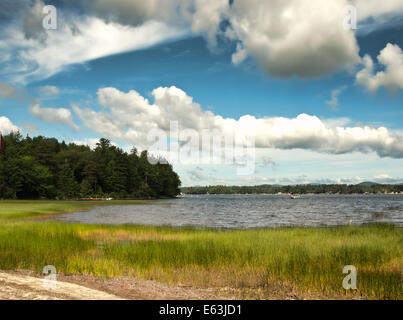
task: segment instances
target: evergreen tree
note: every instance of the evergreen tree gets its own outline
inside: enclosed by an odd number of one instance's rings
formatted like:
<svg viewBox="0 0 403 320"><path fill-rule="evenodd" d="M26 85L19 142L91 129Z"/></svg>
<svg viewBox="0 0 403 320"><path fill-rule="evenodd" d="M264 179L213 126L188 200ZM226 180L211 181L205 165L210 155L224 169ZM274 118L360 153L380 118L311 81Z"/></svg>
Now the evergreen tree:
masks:
<svg viewBox="0 0 403 320"><path fill-rule="evenodd" d="M74 173L74 172L71 167L67 160L66 159L62 166L60 172L58 179L59 179L58 184L58 194L59 198L65 199L69 199L79 197L80 193L79 192L79 185L75 178Z"/></svg>
<svg viewBox="0 0 403 320"><path fill-rule="evenodd" d="M126 198L172 197L179 193L180 179L173 170L171 165L162 163L152 164L148 161L148 153L144 150L139 156L136 148L133 148L129 154L113 145L106 139L100 139L95 149L91 150L88 146L80 146L73 144L59 143L55 138L36 137L32 138L28 136L24 138L20 133L11 133L3 138L6 146L0 157L0 198L14 199L21 198L37 198L41 197L67 199L80 197L84 198L106 196L104 197Z"/></svg>

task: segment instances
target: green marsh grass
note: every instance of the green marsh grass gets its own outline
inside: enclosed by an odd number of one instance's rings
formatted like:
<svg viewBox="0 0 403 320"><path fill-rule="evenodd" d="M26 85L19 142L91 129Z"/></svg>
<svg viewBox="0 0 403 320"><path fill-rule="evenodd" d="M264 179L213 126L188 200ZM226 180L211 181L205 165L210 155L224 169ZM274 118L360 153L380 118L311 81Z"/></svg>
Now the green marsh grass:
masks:
<svg viewBox="0 0 403 320"><path fill-rule="evenodd" d="M70 211L87 210L97 205L146 203L142 201L98 203L79 201L0 201L0 269L7 270L27 269L40 272L45 265L54 265L61 273L84 273L107 277L118 276L136 276L172 284L219 288L228 287L248 291L251 298L270 298L273 287L291 286L306 294L308 298L314 293L324 297L359 297L381 299L403 299L402 275L403 265L403 229L385 224L323 228L292 228L221 231L217 230L130 225L115 226L74 224L34 218ZM357 269L357 290L347 291L341 285L345 276L342 272L344 265L354 265Z"/></svg>

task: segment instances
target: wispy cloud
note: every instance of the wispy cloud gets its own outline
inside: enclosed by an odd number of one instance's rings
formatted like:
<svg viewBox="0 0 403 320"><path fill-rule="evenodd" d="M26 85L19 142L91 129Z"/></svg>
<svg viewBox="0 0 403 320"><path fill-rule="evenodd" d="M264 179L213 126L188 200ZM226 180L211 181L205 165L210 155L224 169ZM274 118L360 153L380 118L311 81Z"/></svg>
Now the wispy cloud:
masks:
<svg viewBox="0 0 403 320"><path fill-rule="evenodd" d="M48 98L58 96L60 92L58 88L55 86L43 86L38 89L38 91L39 93L42 98Z"/></svg>
<svg viewBox="0 0 403 320"><path fill-rule="evenodd" d="M326 104L330 106L332 111L335 111L339 105L339 101L338 99L340 94L347 88L346 86L342 86L342 87L335 89L331 92L331 99L327 101L326 100Z"/></svg>
<svg viewBox="0 0 403 320"><path fill-rule="evenodd" d="M78 127L73 121L71 111L65 108L42 108L40 105L42 101L38 99L29 95L28 91L25 88L16 86L6 83L0 83L0 98L12 99L20 103L29 103L29 110L36 118L49 123L61 123L69 125L72 128L77 131ZM46 86L39 89L42 94L54 94L52 95L58 94L58 88L51 86Z"/></svg>
<svg viewBox="0 0 403 320"><path fill-rule="evenodd" d="M187 173L189 177L191 180L196 182L207 181L208 177L208 176L205 175L204 171L201 167L197 167L191 170L188 170Z"/></svg>
<svg viewBox="0 0 403 320"><path fill-rule="evenodd" d="M30 107L30 111L36 118L44 121L48 123L53 123L53 124L57 123L66 124L68 125L76 131L78 130L78 126L73 122L72 117L71 111L65 108L42 108L39 104L35 104Z"/></svg>
<svg viewBox="0 0 403 320"><path fill-rule="evenodd" d="M49 30L46 34L46 40L42 41L34 38L27 39L23 31L19 29L17 25L10 25L3 33L2 41L8 45L0 48L0 53L5 54L10 54L14 57L6 62L1 73L8 74L8 78L14 82L25 83L34 80L47 78L63 70L70 65L78 64L105 56L148 47L160 42L180 38L186 34L186 30L181 30L168 26L162 22L148 21L137 27L124 26L116 23L108 23L96 17L78 17L69 24L62 25L56 30ZM17 65L18 69L12 70Z"/></svg>
<svg viewBox="0 0 403 320"><path fill-rule="evenodd" d="M2 82L0 82L0 98L9 99L16 101L20 103L26 102L30 100L30 97L28 91L24 88L15 86L8 83Z"/></svg>

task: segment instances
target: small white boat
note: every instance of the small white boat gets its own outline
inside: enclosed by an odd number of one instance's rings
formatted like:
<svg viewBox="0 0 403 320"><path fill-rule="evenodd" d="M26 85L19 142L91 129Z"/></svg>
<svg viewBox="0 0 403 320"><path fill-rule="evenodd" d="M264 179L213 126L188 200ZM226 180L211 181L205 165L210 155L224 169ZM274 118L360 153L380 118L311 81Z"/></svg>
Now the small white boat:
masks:
<svg viewBox="0 0 403 320"><path fill-rule="evenodd" d="M294 195L292 194L290 195L291 199L297 199L301 197L300 195Z"/></svg>
<svg viewBox="0 0 403 320"><path fill-rule="evenodd" d="M185 197L185 194L183 193L181 193L175 196L177 198L181 198Z"/></svg>

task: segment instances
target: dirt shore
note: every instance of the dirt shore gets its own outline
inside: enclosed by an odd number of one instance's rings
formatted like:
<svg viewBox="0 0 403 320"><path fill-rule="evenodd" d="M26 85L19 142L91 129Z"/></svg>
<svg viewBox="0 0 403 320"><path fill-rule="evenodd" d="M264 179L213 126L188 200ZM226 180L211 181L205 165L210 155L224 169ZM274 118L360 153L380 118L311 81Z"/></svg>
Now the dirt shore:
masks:
<svg viewBox="0 0 403 320"><path fill-rule="evenodd" d="M179 299L194 299L198 300L213 299L227 299L231 298L226 293L225 297L219 295L211 289L202 289L178 286L168 286L155 281L146 280L135 278L129 278L119 277L106 279L90 275L77 274L71 275L58 274L56 281L46 281L44 277L29 271L0 271L0 300L56 300L60 299L67 300L102 300L133 299L137 300L160 299L174 300Z"/></svg>
<svg viewBox="0 0 403 320"><path fill-rule="evenodd" d="M233 288L200 288L184 286L169 286L156 281L125 277L106 278L87 274L57 274L56 282L47 282L43 275L30 271L23 270L13 271L0 271L0 300L216 300L253 299L295 300L340 299L366 299L361 295L323 295L311 292L300 292L291 286L270 286L270 293L269 298L266 294L261 296L255 290L252 295Z"/></svg>

